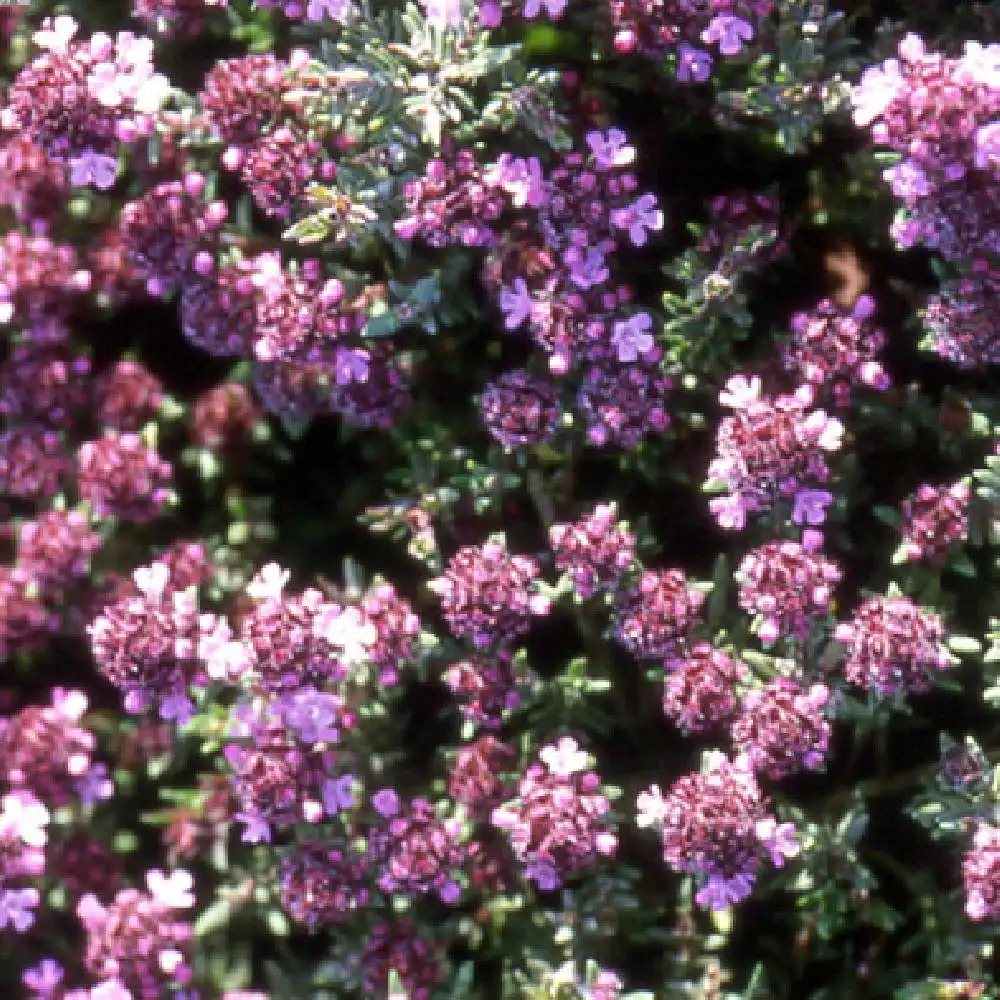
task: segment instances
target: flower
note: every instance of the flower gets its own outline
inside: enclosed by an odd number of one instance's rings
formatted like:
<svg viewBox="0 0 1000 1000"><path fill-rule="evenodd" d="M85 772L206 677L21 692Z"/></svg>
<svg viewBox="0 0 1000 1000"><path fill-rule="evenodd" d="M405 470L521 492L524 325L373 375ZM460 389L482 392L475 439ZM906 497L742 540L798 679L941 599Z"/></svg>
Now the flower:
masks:
<svg viewBox="0 0 1000 1000"><path fill-rule="evenodd" d="M663 212L656 207L656 195L646 193L629 207L612 210L611 221L616 228L627 230L632 244L637 247L643 247L647 240L647 231L658 231L663 228L664 218Z"/></svg>
<svg viewBox="0 0 1000 1000"><path fill-rule="evenodd" d="M620 129L612 127L604 134L597 131L588 132L585 137L593 155L596 169L604 171L617 167L627 166L633 162L637 153L634 147L626 144L627 138L626 134Z"/></svg>
<svg viewBox="0 0 1000 1000"><path fill-rule="evenodd" d="M616 349L618 360L623 363L634 362L641 354L645 354L653 350L654 340L651 332L652 324L652 319L648 313L638 313L626 320L615 322L612 342Z"/></svg>
<svg viewBox="0 0 1000 1000"><path fill-rule="evenodd" d="M70 159L70 183L75 186L87 186L91 184L101 190L107 190L115 185L117 170L117 161L115 157L96 153L92 150L86 150L77 156Z"/></svg>
<svg viewBox="0 0 1000 1000"><path fill-rule="evenodd" d="M732 14L720 13L713 18L709 25L701 34L701 40L706 43L718 43L719 50L723 55L730 56L739 54L744 42L749 42L753 37L753 27L749 22Z"/></svg>
<svg viewBox="0 0 1000 1000"><path fill-rule="evenodd" d="M711 54L704 49L696 48L685 42L681 42L678 49L677 79L683 82L705 82L711 75L713 60Z"/></svg>

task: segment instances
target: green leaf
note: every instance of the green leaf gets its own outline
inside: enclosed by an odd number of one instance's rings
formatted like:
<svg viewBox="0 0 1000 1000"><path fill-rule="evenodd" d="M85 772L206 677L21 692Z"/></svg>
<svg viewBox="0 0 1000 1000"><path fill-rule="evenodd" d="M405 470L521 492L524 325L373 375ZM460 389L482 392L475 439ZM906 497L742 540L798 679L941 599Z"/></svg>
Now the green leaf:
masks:
<svg viewBox="0 0 1000 1000"><path fill-rule="evenodd" d="M955 653L961 655L978 655L982 650L982 646L980 642L973 637L961 635L953 635L948 637L947 644L948 648Z"/></svg>

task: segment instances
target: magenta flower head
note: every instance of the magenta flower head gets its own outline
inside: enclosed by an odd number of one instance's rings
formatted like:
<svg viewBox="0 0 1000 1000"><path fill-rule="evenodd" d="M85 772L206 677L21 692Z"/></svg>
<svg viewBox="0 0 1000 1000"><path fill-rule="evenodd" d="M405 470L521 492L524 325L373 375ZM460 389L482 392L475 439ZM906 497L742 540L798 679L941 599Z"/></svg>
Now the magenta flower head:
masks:
<svg viewBox="0 0 1000 1000"><path fill-rule="evenodd" d="M801 640L808 637L812 624L828 612L831 605L834 585L840 580L841 574L835 564L797 542L787 540L765 544L747 553L736 570L735 577L740 586L738 600L742 609L756 616L751 629L769 646L783 636Z"/></svg>
<svg viewBox="0 0 1000 1000"><path fill-rule="evenodd" d="M741 749L756 772L763 774L773 781L804 770L814 770L822 765L828 751L831 727L825 715L830 692L825 685L815 684L807 691L788 678L779 677L769 681L763 688L751 690L744 699L739 714L732 724L731 733L733 744Z"/></svg>
<svg viewBox="0 0 1000 1000"><path fill-rule="evenodd" d="M700 622L700 609L705 599L705 594L688 586L686 575L678 569L644 571L637 582L620 596L618 603L614 635L635 657L654 659L683 657L690 633Z"/></svg>
<svg viewBox="0 0 1000 1000"><path fill-rule="evenodd" d="M699 905L719 911L743 900L751 893L762 861L767 858L778 868L799 850L791 824L778 824L768 810L768 805L746 757L728 758L719 752L706 753L703 770L679 778L664 795L656 784L637 796L637 826L653 828L662 838L664 862L674 871L694 875L700 886L695 898Z"/></svg>
<svg viewBox="0 0 1000 1000"><path fill-rule="evenodd" d="M688 656L668 663L665 670L662 702L664 714L686 733L696 733L712 729L730 720L736 710L738 688L748 680L748 671L745 664L704 642L694 644Z"/></svg>
<svg viewBox="0 0 1000 1000"><path fill-rule="evenodd" d="M504 539L493 539L480 546L464 546L450 559L443 575L430 582L429 587L439 598L445 618L455 637L470 639L479 649L502 645L524 634L530 626L531 617L549 613L549 599L538 590L539 567L530 557L508 555Z"/></svg>
<svg viewBox="0 0 1000 1000"><path fill-rule="evenodd" d="M924 483L902 502L901 553L908 561L927 560L940 563L950 548L967 537L970 490L968 483L960 481L949 486L937 487Z"/></svg>
<svg viewBox="0 0 1000 1000"><path fill-rule="evenodd" d="M558 888L566 876L593 862L598 856L613 856L617 848L617 838L605 818L610 809L607 797L599 791L600 779L591 768L593 760L571 737L563 737L557 743L544 746L538 754L539 762L530 764L518 786L516 798L494 809L492 813L492 825L506 832L515 856L525 867L525 876L544 891Z"/></svg>
<svg viewBox="0 0 1000 1000"><path fill-rule="evenodd" d="M740 530L745 525L747 514L766 511L780 500L791 501L804 490L816 490L830 478L825 453L840 450L844 428L842 422L821 409L810 409L815 391L807 384L792 394L770 398L762 395L760 377L740 375L730 378L719 398L721 403L735 412L720 421L716 439L716 455L709 467L709 486L717 491L726 489L728 496L713 498L710 507L722 527ZM808 520L809 515L800 507L801 515Z"/></svg>
<svg viewBox="0 0 1000 1000"><path fill-rule="evenodd" d="M580 600L587 600L600 590L610 590L635 561L636 539L626 523L617 520L617 506L613 502L598 504L591 513L574 522L553 524L549 531L550 546L555 556L556 568L570 577L576 597Z"/></svg>
<svg viewBox="0 0 1000 1000"><path fill-rule="evenodd" d="M889 597L875 596L861 604L850 622L837 625L835 639L845 646L844 672L848 680L883 697L889 697L898 693L918 693L928 690L933 673L948 669L952 661L944 645L944 625L939 616L918 607L908 597Z"/></svg>

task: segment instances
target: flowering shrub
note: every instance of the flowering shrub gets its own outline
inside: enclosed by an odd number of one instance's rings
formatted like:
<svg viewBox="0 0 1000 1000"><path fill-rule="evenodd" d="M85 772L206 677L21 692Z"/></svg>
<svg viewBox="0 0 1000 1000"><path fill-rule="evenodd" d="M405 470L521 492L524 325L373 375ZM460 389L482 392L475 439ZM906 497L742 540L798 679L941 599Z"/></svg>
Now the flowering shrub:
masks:
<svg viewBox="0 0 1000 1000"><path fill-rule="evenodd" d="M839 5L807 0L145 0L0 3L0 996L40 1000L547 999L996 996L992 938L1000 913L1000 781L994 712L1000 701L1000 404L989 376L1000 355L995 317L1000 281L1000 21L986 3Z"/></svg>

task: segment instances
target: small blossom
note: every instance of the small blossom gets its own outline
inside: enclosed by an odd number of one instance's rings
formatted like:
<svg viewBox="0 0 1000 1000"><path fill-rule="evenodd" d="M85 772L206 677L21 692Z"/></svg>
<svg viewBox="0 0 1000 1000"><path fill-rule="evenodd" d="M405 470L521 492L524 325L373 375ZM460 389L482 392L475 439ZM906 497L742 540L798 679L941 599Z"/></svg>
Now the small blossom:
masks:
<svg viewBox="0 0 1000 1000"><path fill-rule="evenodd" d="M714 17L707 28L701 33L701 40L706 43L718 43L719 50L723 55L730 56L738 55L742 49L744 43L748 42L752 39L754 34L752 25L745 20L730 14L721 13Z"/></svg>
<svg viewBox="0 0 1000 1000"><path fill-rule="evenodd" d="M637 313L626 321L615 321L612 342L616 349L618 360L624 363L635 362L640 355L650 352L654 345L654 339L651 332L652 326L652 319L648 313Z"/></svg>
<svg viewBox="0 0 1000 1000"><path fill-rule="evenodd" d="M647 232L662 230L664 219L663 212L656 207L656 197L652 194L644 194L632 205L626 208L612 210L611 221L616 228L628 231L631 242L635 247L643 247L647 241Z"/></svg>

